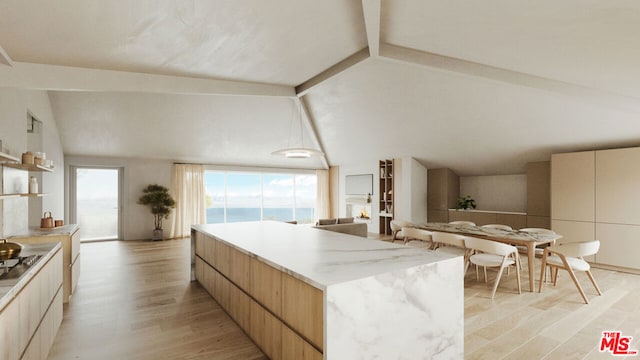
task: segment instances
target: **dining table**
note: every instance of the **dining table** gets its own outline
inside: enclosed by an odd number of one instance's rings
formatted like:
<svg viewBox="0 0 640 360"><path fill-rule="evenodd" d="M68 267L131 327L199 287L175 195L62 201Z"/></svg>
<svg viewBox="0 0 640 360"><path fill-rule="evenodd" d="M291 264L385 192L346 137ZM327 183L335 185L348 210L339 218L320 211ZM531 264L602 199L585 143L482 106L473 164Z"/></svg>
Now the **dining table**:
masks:
<svg viewBox="0 0 640 360"><path fill-rule="evenodd" d="M495 228L487 228L479 226L463 225L444 223L428 223L413 225L417 228L424 229L430 231L444 232L480 238L517 246L522 246L526 247L527 253L530 291L534 293L534 267L535 249L537 245L546 244L552 245L563 236L559 234L538 233L515 230L506 230Z"/></svg>

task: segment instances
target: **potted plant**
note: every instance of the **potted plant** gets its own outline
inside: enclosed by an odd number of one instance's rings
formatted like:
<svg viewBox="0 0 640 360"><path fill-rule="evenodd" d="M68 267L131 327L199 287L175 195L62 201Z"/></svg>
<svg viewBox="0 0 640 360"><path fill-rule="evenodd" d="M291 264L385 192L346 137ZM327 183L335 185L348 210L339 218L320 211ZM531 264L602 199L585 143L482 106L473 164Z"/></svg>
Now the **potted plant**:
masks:
<svg viewBox="0 0 640 360"><path fill-rule="evenodd" d="M151 184L143 189L143 194L139 199L137 203L143 205L147 205L149 206L154 217L155 228L153 232L152 240L163 240L163 232L162 225L163 219L168 218L172 208L175 207L175 201L169 193L168 188L157 184Z"/></svg>
<svg viewBox="0 0 640 360"><path fill-rule="evenodd" d="M475 209L476 208L476 204L474 199L473 199L468 195L464 197L458 197L456 205L456 210L467 210L471 208Z"/></svg>

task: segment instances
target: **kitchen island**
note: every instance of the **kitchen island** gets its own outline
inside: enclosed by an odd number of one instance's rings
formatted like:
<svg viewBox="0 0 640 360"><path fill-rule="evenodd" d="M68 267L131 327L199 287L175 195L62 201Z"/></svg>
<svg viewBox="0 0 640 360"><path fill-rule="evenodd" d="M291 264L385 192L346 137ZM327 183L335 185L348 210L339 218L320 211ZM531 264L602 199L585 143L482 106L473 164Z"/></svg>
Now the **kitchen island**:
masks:
<svg viewBox="0 0 640 360"><path fill-rule="evenodd" d="M191 226L195 277L271 359L398 359L463 358L463 261L460 257L286 223L266 221L256 222Z"/></svg>

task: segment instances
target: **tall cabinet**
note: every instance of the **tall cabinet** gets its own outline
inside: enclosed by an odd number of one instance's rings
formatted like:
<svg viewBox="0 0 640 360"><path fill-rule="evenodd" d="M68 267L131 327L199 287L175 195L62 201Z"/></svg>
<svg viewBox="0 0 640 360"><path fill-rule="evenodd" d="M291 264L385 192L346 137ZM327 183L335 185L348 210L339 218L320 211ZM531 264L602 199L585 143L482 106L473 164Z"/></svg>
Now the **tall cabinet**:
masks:
<svg viewBox="0 0 640 360"><path fill-rule="evenodd" d="M379 163L379 233L388 235L392 234L390 223L394 216L394 196L393 191L394 173L393 160L380 160Z"/></svg>
<svg viewBox="0 0 640 360"><path fill-rule="evenodd" d="M449 209L455 208L456 201L459 196L460 183L458 175L448 168L428 169L428 181L427 186L428 190L427 199L427 218L429 222L449 222Z"/></svg>
<svg viewBox="0 0 640 360"><path fill-rule="evenodd" d="M551 179L552 229L563 235L562 241L585 241L597 239L601 242L600 250L593 260L597 263L635 269L640 269L640 259L637 255L640 251L640 219L637 208L640 203L640 184L637 180L640 176L640 148L627 148L552 155Z"/></svg>

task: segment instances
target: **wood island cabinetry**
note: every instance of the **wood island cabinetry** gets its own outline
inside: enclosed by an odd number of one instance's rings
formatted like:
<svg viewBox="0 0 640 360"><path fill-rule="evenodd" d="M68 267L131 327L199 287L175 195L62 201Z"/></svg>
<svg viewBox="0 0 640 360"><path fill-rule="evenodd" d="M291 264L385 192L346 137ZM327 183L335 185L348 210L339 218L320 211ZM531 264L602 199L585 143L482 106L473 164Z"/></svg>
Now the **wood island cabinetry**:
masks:
<svg viewBox="0 0 640 360"><path fill-rule="evenodd" d="M192 262L195 278L270 359L303 360L369 358L426 358L441 353L447 358L461 358L463 354L463 289L462 258L428 252L418 252L404 246L279 222L265 221L228 224L192 225ZM445 305L449 311L436 317L431 316ZM375 293L376 301L368 301L368 297ZM428 296L436 291L439 297ZM449 285L442 289L443 282Z"/></svg>
<svg viewBox="0 0 640 360"><path fill-rule="evenodd" d="M195 277L220 305L271 359L322 359L323 331L322 292L305 283L206 234L196 232L192 235L195 240Z"/></svg>

